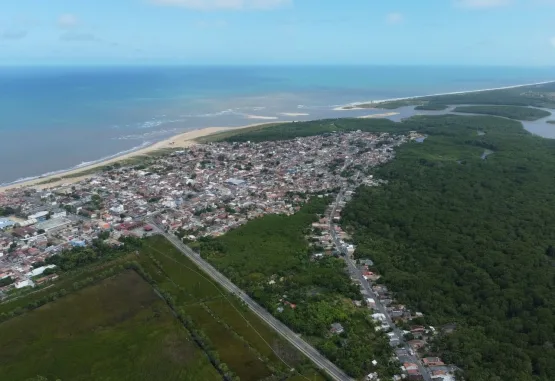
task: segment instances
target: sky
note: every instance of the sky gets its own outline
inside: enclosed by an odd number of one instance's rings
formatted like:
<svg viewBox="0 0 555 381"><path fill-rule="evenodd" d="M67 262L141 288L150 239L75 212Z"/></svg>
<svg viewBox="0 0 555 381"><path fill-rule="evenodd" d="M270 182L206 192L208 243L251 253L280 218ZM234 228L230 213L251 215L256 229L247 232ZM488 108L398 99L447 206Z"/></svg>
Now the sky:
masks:
<svg viewBox="0 0 555 381"><path fill-rule="evenodd" d="M473 65L555 66L555 0L201 0L0 0L0 64L174 64L209 65L280 64Z"/></svg>

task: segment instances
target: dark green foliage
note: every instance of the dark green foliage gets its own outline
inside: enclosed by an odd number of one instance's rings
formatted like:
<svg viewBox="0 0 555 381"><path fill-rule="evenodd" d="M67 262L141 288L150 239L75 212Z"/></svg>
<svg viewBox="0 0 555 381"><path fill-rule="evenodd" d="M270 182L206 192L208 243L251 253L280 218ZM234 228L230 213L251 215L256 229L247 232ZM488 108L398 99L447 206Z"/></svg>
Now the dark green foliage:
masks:
<svg viewBox="0 0 555 381"><path fill-rule="evenodd" d="M543 110L528 107L510 106L459 106L454 109L453 112L480 114L498 116L504 117L517 120L528 121L532 121L552 115L548 112Z"/></svg>
<svg viewBox="0 0 555 381"><path fill-rule="evenodd" d="M551 124L555 124L555 120L551 120L547 121L547 123Z"/></svg>
<svg viewBox="0 0 555 381"><path fill-rule="evenodd" d="M57 266L63 271L67 271L76 268L85 266L100 261L112 260L120 256L134 251L141 247L142 243L140 239L130 237L126 237L121 240L124 245L116 248L105 244L98 240L93 242L92 246L83 248L77 247L67 251L62 252L61 254L52 256L46 259L45 264L53 264Z"/></svg>
<svg viewBox="0 0 555 381"><path fill-rule="evenodd" d="M368 319L367 310L361 311L354 308L349 298L362 300L357 286L353 285L346 273L344 261L330 256L319 260L310 260L312 252L304 236L310 233L310 224L317 220L317 213L322 215L332 198L314 198L293 216L269 215L253 221L216 239L205 240L200 243L201 253L235 283L251 295L268 310L294 330L311 338L318 349L347 372L356 377L364 376L372 367L371 362L375 357L380 363L380 371L385 375L392 375L396 369L388 365L391 352L388 342L382 334L375 333L372 323ZM339 336L329 334L330 324L340 322L345 328L345 333ZM279 313L279 306L284 310Z"/></svg>
<svg viewBox="0 0 555 381"><path fill-rule="evenodd" d="M415 110L423 110L440 111L445 110L449 107L448 106L444 104L434 103L430 103L421 105L415 107Z"/></svg>
<svg viewBox="0 0 555 381"><path fill-rule="evenodd" d="M14 283L16 281L11 277L5 277L7 278L0 279L0 287L3 287Z"/></svg>
<svg viewBox="0 0 555 381"><path fill-rule="evenodd" d="M212 141L245 142L249 141L254 142L277 140L283 140L292 139L298 137L305 137L337 132L344 132L360 130L365 131L390 131L395 129L395 123L387 119L370 119L366 120L356 119L328 119L314 121L285 123L268 126L264 128L257 128L232 131L222 134L217 134L212 137Z"/></svg>
<svg viewBox="0 0 555 381"><path fill-rule="evenodd" d="M555 240L555 141L536 137L524 131L520 123L493 117L442 116L413 118L402 125L429 135L424 144L407 144L400 147L396 160L375 171L376 177L389 180L388 186L361 189L343 211L343 220L346 228L354 230L358 256L372 258L383 275L382 280L395 291L399 300L424 313L429 323L436 326L457 322L456 332L439 338L432 349L447 361L455 363L464 370L468 381L550 381L555 379L555 265L552 245ZM479 158L486 146L496 152L485 161ZM487 133L483 136L476 136L476 128Z"/></svg>

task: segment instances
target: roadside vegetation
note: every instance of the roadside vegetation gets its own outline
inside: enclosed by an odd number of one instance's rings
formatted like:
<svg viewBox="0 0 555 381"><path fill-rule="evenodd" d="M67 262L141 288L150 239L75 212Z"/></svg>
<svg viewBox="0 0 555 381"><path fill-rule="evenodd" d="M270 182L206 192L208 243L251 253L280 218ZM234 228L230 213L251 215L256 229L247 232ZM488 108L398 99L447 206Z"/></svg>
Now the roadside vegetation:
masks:
<svg viewBox="0 0 555 381"><path fill-rule="evenodd" d="M352 283L345 270L344 260L330 256L315 261L312 256L316 249L309 246L306 235L310 234L311 226L324 212L332 199L328 197L312 198L299 212L291 216L277 215L267 215L215 239L204 239L199 243L202 255L235 283L249 294L275 316L311 342L326 356L353 377L361 377L376 370L383 376L391 376L399 370L397 364L390 361L391 351L388 340L383 333L376 333L367 308L356 308L351 300L362 300L358 287ZM334 336L330 331L331 323L342 323L346 332ZM378 361L378 367L371 365L374 359Z"/></svg>
<svg viewBox="0 0 555 381"><path fill-rule="evenodd" d="M461 106L457 107L452 111L460 113L465 113L480 114L504 117L506 118L524 121L534 121L551 115L551 113L544 110L526 107L512 106L493 106Z"/></svg>

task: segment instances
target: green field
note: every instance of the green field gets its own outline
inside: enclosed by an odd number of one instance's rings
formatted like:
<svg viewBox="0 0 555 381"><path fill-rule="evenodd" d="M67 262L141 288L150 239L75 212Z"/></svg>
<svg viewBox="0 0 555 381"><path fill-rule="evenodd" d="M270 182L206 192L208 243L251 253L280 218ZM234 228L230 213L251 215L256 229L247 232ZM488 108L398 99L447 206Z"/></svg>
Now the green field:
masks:
<svg viewBox="0 0 555 381"><path fill-rule="evenodd" d="M162 237L152 237L145 241L139 262L154 279L161 289L168 290L174 298L176 306L183 309L186 315L190 316L195 326L206 334L216 349L221 360L243 380L259 380L276 374L287 373L291 367L310 370L311 366L303 356L236 299L215 284L191 262ZM162 266L163 272L156 266L151 257L155 258Z"/></svg>
<svg viewBox="0 0 555 381"><path fill-rule="evenodd" d="M170 310L148 285L134 271L126 271L114 277L48 304L34 311L0 324L0 373L3 380L23 380L38 375L54 379L70 380L222 380L220 376L204 354L191 339L187 331L172 314Z"/></svg>
<svg viewBox="0 0 555 381"><path fill-rule="evenodd" d="M454 112L480 114L504 117L517 120L526 121L533 121L552 115L548 112L543 110L528 107L512 106L461 106L457 107L453 110Z"/></svg>
<svg viewBox="0 0 555 381"><path fill-rule="evenodd" d="M298 377L319 381L325 379L304 356L283 339L236 299L216 285L191 262L161 236L142 240L139 257L124 251L119 258L62 272L58 281L48 287L1 304L0 309L4 322L0 324L0 340L6 344L0 351L0 374L11 380L23 380L40 374L50 379L77 380L222 380L221 372L238 376L242 381L269 379L289 380ZM134 271L123 268L137 262L139 272L151 278L152 287ZM190 318L193 326L185 328L180 320L175 317L181 312ZM166 302L156 292L170 296L173 301L171 310ZM28 365L28 358L33 358L32 366Z"/></svg>

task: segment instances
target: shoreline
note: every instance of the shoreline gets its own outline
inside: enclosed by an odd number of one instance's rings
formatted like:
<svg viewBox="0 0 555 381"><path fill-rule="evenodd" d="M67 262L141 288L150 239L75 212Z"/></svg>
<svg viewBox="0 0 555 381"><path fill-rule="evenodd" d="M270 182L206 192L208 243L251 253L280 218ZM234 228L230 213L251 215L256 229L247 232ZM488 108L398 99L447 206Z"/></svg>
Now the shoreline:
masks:
<svg viewBox="0 0 555 381"><path fill-rule="evenodd" d="M368 110L368 108L358 107L358 106L370 104L378 104L382 103L406 100L410 100L422 98L431 97L451 95L456 95L491 91L511 89L530 86L544 85L545 84L555 83L555 80L546 81L533 83L514 85L492 88L472 90L459 91L442 93L423 95L412 96L379 100L371 100L367 101L355 102L339 106L332 109L335 111Z"/></svg>
<svg viewBox="0 0 555 381"><path fill-rule="evenodd" d="M153 152L164 149L186 148L198 143L196 139L228 130L241 129L269 124L275 124L276 121L245 125L238 127L209 127L196 129L183 132L166 139L145 146L140 148L127 151L119 155L109 157L104 160L95 161L89 165L85 165L80 167L73 167L66 170L54 171L47 174L6 184L0 186L0 194L15 189L29 188L42 189L51 188L65 184L73 184L87 178L93 177L96 173L85 173L81 176L74 176L82 172L89 171L111 164L136 157L147 155ZM60 180L52 181L56 179Z"/></svg>

